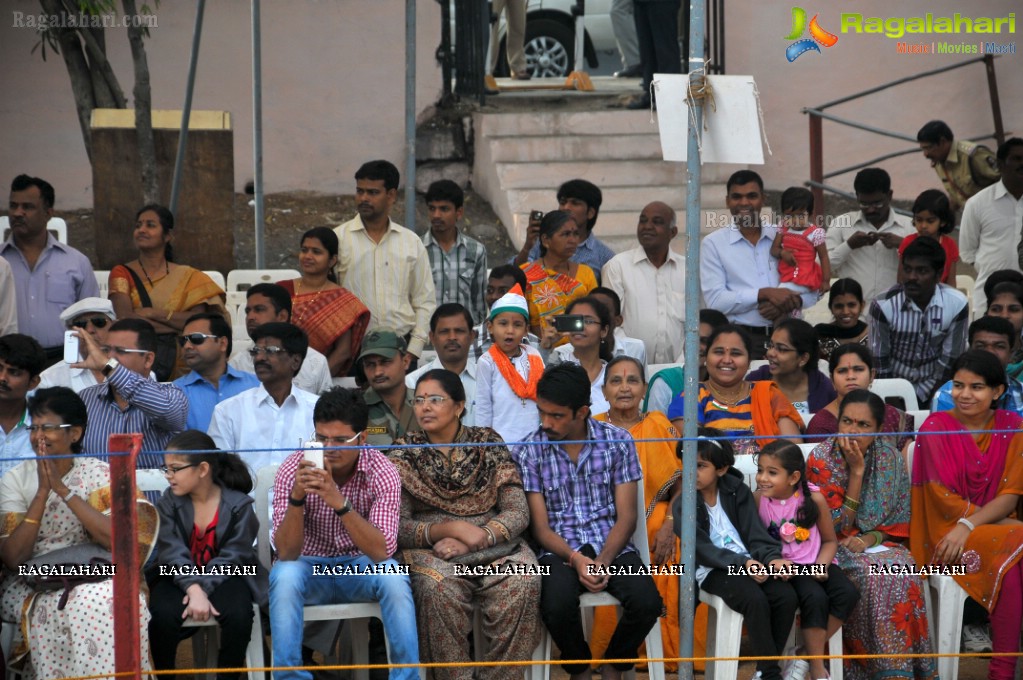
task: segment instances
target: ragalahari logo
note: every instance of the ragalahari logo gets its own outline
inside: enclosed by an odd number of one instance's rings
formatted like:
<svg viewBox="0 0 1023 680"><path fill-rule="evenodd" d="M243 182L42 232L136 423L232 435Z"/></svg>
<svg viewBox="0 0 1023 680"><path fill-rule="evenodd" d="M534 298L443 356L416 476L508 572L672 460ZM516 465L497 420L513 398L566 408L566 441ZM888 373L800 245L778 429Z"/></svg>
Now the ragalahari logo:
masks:
<svg viewBox="0 0 1023 680"><path fill-rule="evenodd" d="M829 48L835 45L838 41L838 36L823 29L818 23L818 15L814 15L809 24L808 28L811 38L799 39L807 29L807 12L800 7L792 7L792 31L783 39L796 41L788 46L785 51L787 60L792 63L800 56L809 51L821 52L819 45Z"/></svg>

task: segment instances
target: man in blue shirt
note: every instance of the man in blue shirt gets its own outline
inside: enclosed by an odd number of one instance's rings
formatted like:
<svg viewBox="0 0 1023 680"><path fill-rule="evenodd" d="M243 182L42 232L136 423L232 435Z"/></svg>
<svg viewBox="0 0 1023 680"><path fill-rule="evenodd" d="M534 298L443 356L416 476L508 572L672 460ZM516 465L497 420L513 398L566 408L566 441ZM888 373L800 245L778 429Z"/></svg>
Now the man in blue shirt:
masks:
<svg viewBox="0 0 1023 680"><path fill-rule="evenodd" d="M1004 368L1008 366L1014 347L1014 330L1012 324L1006 319L1001 317L983 316L971 323L968 330L968 349L988 351L996 356ZM1023 383L1007 375L1007 389L997 404L997 408L1015 412L1023 417ZM951 379L938 389L933 398L931 406L931 411L946 411L953 409L952 387L953 383Z"/></svg>
<svg viewBox="0 0 1023 680"><path fill-rule="evenodd" d="M643 568L643 560L631 543L637 520L637 492L642 473L632 436L623 430L589 417L590 381L582 366L566 362L548 368L538 382L536 398L541 427L514 450L513 456L520 471L530 512L533 535L540 547L539 564L550 570L542 578L541 617L565 659L592 659L583 631L578 597L584 592L607 592L621 601L623 610L605 653L605 659L635 658L639 647L664 610L663 602L650 575L608 575L613 571L630 568L634 572ZM605 680L617 680L632 664L605 664L602 674ZM564 670L577 680L589 677L589 664L563 664Z"/></svg>
<svg viewBox="0 0 1023 680"><path fill-rule="evenodd" d="M190 373L173 382L185 392L189 402L187 428L204 432L208 430L214 407L220 402L260 384L255 374L242 371L229 365L228 360L232 351L232 329L222 315L214 313L199 313L191 316L186 322L178 339L185 363L192 369Z"/></svg>

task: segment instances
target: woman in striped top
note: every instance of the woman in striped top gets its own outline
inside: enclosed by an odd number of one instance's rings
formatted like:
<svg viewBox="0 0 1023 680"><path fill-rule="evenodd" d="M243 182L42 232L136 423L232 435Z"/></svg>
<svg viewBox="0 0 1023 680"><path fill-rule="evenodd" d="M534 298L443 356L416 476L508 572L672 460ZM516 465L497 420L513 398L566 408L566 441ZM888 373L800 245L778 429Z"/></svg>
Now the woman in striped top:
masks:
<svg viewBox="0 0 1023 680"><path fill-rule="evenodd" d="M708 379L700 384L697 412L699 424L721 431L736 438L733 444L737 454L752 454L777 437L784 437L796 443L800 442L803 423L799 414L773 381L749 382L744 379L749 367L752 345L750 337L741 327L726 325L715 329L709 338L706 362ZM680 432L683 424L684 394L679 394L668 408L668 417Z"/></svg>

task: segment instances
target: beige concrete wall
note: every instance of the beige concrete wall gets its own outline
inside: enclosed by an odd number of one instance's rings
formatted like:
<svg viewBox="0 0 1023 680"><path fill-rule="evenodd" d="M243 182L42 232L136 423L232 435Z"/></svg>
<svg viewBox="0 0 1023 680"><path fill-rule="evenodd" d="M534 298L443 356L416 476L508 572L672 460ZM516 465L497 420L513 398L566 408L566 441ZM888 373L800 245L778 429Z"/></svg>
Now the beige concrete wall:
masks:
<svg viewBox="0 0 1023 680"><path fill-rule="evenodd" d="M325 192L348 191L354 187L353 174L362 161L386 157L404 170L405 0L271 0L262 2L263 123L265 189L269 192L302 189ZM55 184L59 210L92 206L91 171L81 137L68 77L61 56L49 53L46 61L30 50L39 41L34 29L14 26L15 12L39 14L39 3L32 0L6 0L0 10L0 152L1 184L20 172L41 176ZM239 191L252 176L251 27L248 0L216 0L207 3L193 105L197 109L230 111L235 129L235 180ZM165 0L156 9L159 24L146 42L155 109L181 109L184 97L196 3ZM436 1L417 1L417 108L421 112L436 101L441 91L440 69L433 54L439 42L440 10ZM126 33L123 28L106 29L108 52L126 95L131 98L133 75Z"/></svg>
<svg viewBox="0 0 1023 680"><path fill-rule="evenodd" d="M1017 0L897 2L880 0L793 2L746 0L728 0L726 7L726 68L730 74L754 74L760 92L771 149L774 153L759 170L770 188L781 189L809 178L808 119L799 111L901 77L966 60L966 55L897 54L895 40L876 35L839 34L840 12L858 12L866 16L918 16L926 12L947 17L958 11L965 16L1001 17L1016 12L1016 33L989 37L1000 42L1017 42L1016 53L994 60L1005 128L1023 136L1023 8ZM828 110L833 114L913 136L922 124L933 118L945 119L957 136L968 137L994 131L984 67L979 64L900 86ZM847 166L908 146L906 142L874 135L824 121L825 172ZM791 6L800 5L811 15L819 11L821 26L840 36L835 47L802 56L790 64L783 53L790 42L783 39L791 30ZM895 197L913 199L923 189L941 186L928 162L919 153L879 163L892 175ZM833 183L851 191L854 173L834 178ZM982 36L950 35L947 41L978 43ZM928 43L940 36L907 36L901 40Z"/></svg>

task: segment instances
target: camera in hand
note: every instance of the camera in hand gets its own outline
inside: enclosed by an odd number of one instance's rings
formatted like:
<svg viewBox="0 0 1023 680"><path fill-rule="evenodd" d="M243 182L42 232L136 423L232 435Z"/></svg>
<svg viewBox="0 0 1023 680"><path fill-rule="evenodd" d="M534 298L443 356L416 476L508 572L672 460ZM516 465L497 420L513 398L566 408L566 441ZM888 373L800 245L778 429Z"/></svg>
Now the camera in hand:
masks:
<svg viewBox="0 0 1023 680"><path fill-rule="evenodd" d="M559 332L577 333L583 331L585 326L583 315L558 315L553 317L554 325L555 329Z"/></svg>

